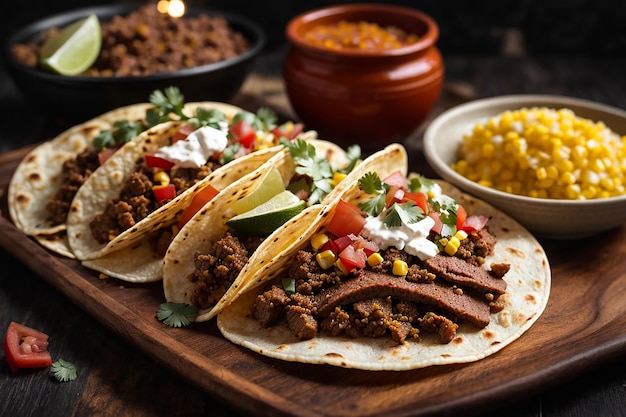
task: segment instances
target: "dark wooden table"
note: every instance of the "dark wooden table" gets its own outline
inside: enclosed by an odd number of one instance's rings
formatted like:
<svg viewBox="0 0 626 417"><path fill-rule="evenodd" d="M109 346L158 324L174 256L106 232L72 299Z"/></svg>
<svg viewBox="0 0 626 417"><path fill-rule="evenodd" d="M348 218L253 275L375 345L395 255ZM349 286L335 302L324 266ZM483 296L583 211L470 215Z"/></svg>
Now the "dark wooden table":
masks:
<svg viewBox="0 0 626 417"><path fill-rule="evenodd" d="M4 250L0 251L0 337L12 319L49 333L53 355L74 362L78 369L78 379L68 383L57 383L43 371L30 371L12 375L5 361L0 359L0 416L88 416L92 415L139 416L238 416L237 404L224 404L188 382L184 376L172 373L165 364L157 362L75 306L71 301L32 272L28 265L18 261ZM446 85L433 116L456 104L479 97L523 93L560 94L589 99L626 109L626 59L616 58L448 56L446 60ZM567 380L557 379L536 387L522 398L509 398L475 410L468 410L465 415L530 417L585 416L626 416L626 351L621 356L589 366L578 363L574 377ZM2 69L0 75L0 113L3 127L0 133L0 153L44 140L61 131L65 126L38 113L23 100ZM282 52L277 51L261 58L253 75L235 102L251 94L289 115L290 111L279 75ZM429 174L429 170L419 153L421 129L404 143L411 152L413 168Z"/></svg>

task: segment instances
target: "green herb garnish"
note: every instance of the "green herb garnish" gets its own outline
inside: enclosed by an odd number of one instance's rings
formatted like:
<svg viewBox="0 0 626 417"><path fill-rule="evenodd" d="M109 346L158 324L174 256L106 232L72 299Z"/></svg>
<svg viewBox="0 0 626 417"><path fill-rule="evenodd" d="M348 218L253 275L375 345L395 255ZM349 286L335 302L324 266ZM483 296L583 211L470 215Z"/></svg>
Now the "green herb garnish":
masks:
<svg viewBox="0 0 626 417"><path fill-rule="evenodd" d="M50 374L60 382L67 382L76 379L77 375L77 371L74 365L71 363L62 359L59 359L51 364L50 369Z"/></svg>
<svg viewBox="0 0 626 417"><path fill-rule="evenodd" d="M361 177L358 181L359 188L366 193L374 195L374 197L360 203L359 208L368 215L375 217L379 216L384 211L386 204L386 194L388 190L388 186L382 182L382 181L376 172L368 172Z"/></svg>
<svg viewBox="0 0 626 417"><path fill-rule="evenodd" d="M333 170L329 162L322 157L318 156L315 147L311 144L301 139L297 139L292 141L282 140L281 143L286 146L297 165L295 169L297 174L308 176L312 181L309 199L308 200L309 204L314 204L321 201L332 189L331 179L333 178Z"/></svg>
<svg viewBox="0 0 626 417"><path fill-rule="evenodd" d="M165 302L167 303L162 303L156 313L156 318L165 324L172 327L184 327L190 325L195 320L198 315L198 311L197 307L184 303L179 303Z"/></svg>
<svg viewBox="0 0 626 417"><path fill-rule="evenodd" d="M421 209L421 208L416 205L412 202L406 202L404 203L394 203L386 212L383 222L387 227L398 227L404 224L414 224L425 218Z"/></svg>
<svg viewBox="0 0 626 417"><path fill-rule="evenodd" d="M282 285L285 292L290 295L295 293L295 279L293 278L282 278Z"/></svg>

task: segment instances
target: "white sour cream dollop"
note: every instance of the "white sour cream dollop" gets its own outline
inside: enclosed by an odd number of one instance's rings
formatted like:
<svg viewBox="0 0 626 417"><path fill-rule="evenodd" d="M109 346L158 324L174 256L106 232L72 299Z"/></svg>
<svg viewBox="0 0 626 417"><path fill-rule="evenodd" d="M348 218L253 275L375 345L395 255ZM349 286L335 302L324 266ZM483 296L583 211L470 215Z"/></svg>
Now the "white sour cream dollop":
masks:
<svg viewBox="0 0 626 417"><path fill-rule="evenodd" d="M180 140L171 145L160 148L154 155L167 160L181 167L188 168L198 168L205 164L209 157L215 153L223 151L227 147L228 141L226 132L209 126L197 129L193 132L184 140Z"/></svg>
<svg viewBox="0 0 626 417"><path fill-rule="evenodd" d="M370 216L366 220L365 225L361 233L365 237L378 244L381 249L386 249L389 247L394 247L425 260L436 256L439 252L437 245L427 238L431 229L434 225L434 220L428 216L418 222L410 224L403 223L398 227L389 228L382 222L381 216L375 217Z"/></svg>

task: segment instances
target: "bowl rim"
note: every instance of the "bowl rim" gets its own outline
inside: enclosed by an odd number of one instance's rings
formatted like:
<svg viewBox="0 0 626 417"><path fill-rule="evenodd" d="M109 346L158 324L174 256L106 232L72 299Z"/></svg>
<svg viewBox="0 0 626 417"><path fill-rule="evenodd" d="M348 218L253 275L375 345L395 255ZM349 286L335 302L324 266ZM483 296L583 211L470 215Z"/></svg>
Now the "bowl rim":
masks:
<svg viewBox="0 0 626 417"><path fill-rule="evenodd" d="M368 58L386 56L392 57L408 55L420 52L434 45L439 37L439 27L436 21L429 15L417 9L411 7L382 3L349 3L318 7L304 12L289 20L285 29L286 38L292 44L313 52L334 56ZM334 16L338 21L342 16L352 13L384 13L388 15L398 15L405 19L410 18L420 22L425 25L426 29L425 33L421 35L416 43L396 48L382 50L378 49L374 50L340 49L341 50L330 49L308 43L300 33L300 28L305 25L312 25L317 21Z"/></svg>
<svg viewBox="0 0 626 417"><path fill-rule="evenodd" d="M116 15L127 14L143 5L139 4L111 4L76 8L54 14L31 22L9 36L4 43L3 48L6 63L15 69L37 77L59 83L66 82L81 82L98 84L121 83L135 83L139 81L152 82L167 80L174 76L178 78L192 77L210 71L219 71L254 58L263 48L267 41L267 36L260 26L251 20L243 16L219 10L206 8L188 8L186 14L192 16L200 14L206 14L210 16L223 16L235 30L242 31L251 44L248 50L232 58L209 64L178 70L174 72L162 72L145 75L133 76L119 76L107 77L82 75L70 77L45 71L39 68L32 68L25 65L16 60L11 51L12 45L26 40L46 29L53 26L65 25L94 13L98 16L103 15L108 19Z"/></svg>
<svg viewBox="0 0 626 417"><path fill-rule="evenodd" d="M605 205L626 204L626 194L607 198L582 200L552 199L526 196L509 193L481 185L468 179L455 171L447 164L436 150L437 133L441 127L459 115L471 109L505 105L512 105L511 109L534 106L529 103L535 103L538 108L542 103L572 107L584 108L608 114L626 120L626 111L613 106L585 99L567 96L538 94L516 94L490 97L470 101L453 107L436 116L428 125L423 136L423 149L424 155L431 168L445 180L460 187L469 193L478 196L491 195L499 199L504 199L521 204L546 205L548 204L555 207L569 208L579 205ZM619 135L626 135L625 131ZM462 140L459 136L458 143Z"/></svg>

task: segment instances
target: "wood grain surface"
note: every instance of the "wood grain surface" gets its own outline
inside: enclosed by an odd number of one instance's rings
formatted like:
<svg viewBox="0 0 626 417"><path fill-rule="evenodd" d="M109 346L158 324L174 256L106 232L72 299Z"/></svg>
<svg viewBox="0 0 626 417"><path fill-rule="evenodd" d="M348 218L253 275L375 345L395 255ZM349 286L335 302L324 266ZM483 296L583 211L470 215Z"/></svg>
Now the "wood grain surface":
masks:
<svg viewBox="0 0 626 417"><path fill-rule="evenodd" d="M378 415L417 416L456 412L516 396L527 396L618 356L626 347L626 305L614 301L626 298L626 235L624 227L586 239L570 241L542 241L552 267L552 292L546 310L533 327L514 343L492 356L474 363L434 367L406 372L371 372L324 366L282 362L263 357L233 345L220 336L214 321L180 329L170 328L159 323L154 316L159 304L164 301L160 283L134 285L115 280L99 280L97 275L74 261L51 254L16 229L9 220L6 208L6 189L13 170L25 153L26 148L0 155L0 245L101 323L185 379L246 414L313 416L374 416Z"/></svg>

